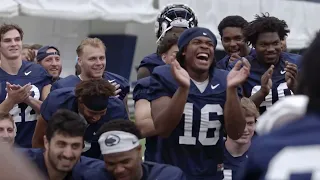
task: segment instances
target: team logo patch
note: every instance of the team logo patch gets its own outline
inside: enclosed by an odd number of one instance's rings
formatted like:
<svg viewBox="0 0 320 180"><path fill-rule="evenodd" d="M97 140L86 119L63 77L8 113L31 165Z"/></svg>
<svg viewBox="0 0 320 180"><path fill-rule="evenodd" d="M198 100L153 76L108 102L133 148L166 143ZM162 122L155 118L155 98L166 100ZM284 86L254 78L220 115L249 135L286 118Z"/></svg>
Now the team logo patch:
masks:
<svg viewBox="0 0 320 180"><path fill-rule="evenodd" d="M117 145L120 141L120 140L119 136L111 134L112 135L108 135L105 141L106 146L112 146Z"/></svg>

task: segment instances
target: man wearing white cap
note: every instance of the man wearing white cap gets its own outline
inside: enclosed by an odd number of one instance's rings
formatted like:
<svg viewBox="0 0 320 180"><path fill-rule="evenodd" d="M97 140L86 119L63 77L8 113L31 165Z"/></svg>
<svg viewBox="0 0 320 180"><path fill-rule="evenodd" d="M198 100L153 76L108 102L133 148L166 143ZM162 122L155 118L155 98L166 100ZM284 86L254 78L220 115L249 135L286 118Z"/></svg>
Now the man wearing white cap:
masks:
<svg viewBox="0 0 320 180"><path fill-rule="evenodd" d="M101 152L103 154L105 163L105 167L103 166L95 171L90 170L90 171L84 173L86 177L90 177L93 179L102 179L141 180L185 180L185 177L183 173L178 167L150 162L142 162L141 151L141 146L139 140L141 138L141 134L133 122L125 120L115 120L107 123L102 126L97 134L101 134L99 141Z"/></svg>

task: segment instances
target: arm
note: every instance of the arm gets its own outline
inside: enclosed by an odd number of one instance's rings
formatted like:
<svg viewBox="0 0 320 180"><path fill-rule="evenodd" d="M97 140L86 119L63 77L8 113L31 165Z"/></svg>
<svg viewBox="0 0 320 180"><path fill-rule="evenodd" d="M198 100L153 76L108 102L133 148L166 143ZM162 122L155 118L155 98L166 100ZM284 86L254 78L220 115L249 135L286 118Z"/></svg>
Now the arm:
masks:
<svg viewBox="0 0 320 180"><path fill-rule="evenodd" d="M25 102L28 106L29 106L34 110L35 110L37 114L40 114L40 110L42 103L43 102L30 96L29 97Z"/></svg>
<svg viewBox="0 0 320 180"><path fill-rule="evenodd" d="M0 112L10 113L9 112L12 108L13 110L13 108L15 104L8 98L6 98L0 105Z"/></svg>
<svg viewBox="0 0 320 180"><path fill-rule="evenodd" d="M44 144L43 137L45 134L47 126L47 122L45 121L41 115L38 118L37 123L35 129L35 131L33 135L32 142L32 148L44 148Z"/></svg>
<svg viewBox="0 0 320 180"><path fill-rule="evenodd" d="M46 98L50 92L52 86L53 85L49 84L45 86L44 86L42 90L41 101L42 99L42 101L46 99Z"/></svg>
<svg viewBox="0 0 320 180"><path fill-rule="evenodd" d="M130 118L130 114L128 106L128 105L127 101L128 102L127 98L128 100L128 96L127 94L123 100L123 102L125 106L128 116L129 120Z"/></svg>
<svg viewBox="0 0 320 180"><path fill-rule="evenodd" d="M235 87L228 87L227 90L227 95L224 112L224 117L226 129L228 135L231 139L235 140L239 139L242 135L246 125L246 121L244 116L242 112L242 108L240 102L240 100L237 94L237 88Z"/></svg>
<svg viewBox="0 0 320 180"><path fill-rule="evenodd" d="M175 93L172 98L171 98L167 96L161 97L151 102L151 114L154 121L154 125L156 130L160 136L167 137L169 136L179 123L181 119L184 109L185 104L186 104L189 91L189 88L185 88L179 87Z"/></svg>
<svg viewBox="0 0 320 180"><path fill-rule="evenodd" d="M256 106L256 107L260 107L261 103L266 100L265 99L265 98L268 94L268 91L267 93L262 90L257 91L254 95L253 93L252 97L251 95L250 98L254 103Z"/></svg>
<svg viewBox="0 0 320 180"><path fill-rule="evenodd" d="M141 67L138 69L137 76L137 80L142 79L142 78L150 76L150 74L149 70L145 67Z"/></svg>
<svg viewBox="0 0 320 180"><path fill-rule="evenodd" d="M135 123L138 128L140 131L143 137L148 137L153 136L157 134L155 129L151 114L151 105L149 101L144 99L141 99L135 102Z"/></svg>

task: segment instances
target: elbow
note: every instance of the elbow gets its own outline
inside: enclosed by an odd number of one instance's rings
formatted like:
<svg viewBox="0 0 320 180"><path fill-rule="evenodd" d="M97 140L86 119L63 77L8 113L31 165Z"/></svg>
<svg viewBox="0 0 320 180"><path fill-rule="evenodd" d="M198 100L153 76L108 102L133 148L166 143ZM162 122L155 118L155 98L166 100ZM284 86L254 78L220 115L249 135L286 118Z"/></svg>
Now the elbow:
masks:
<svg viewBox="0 0 320 180"><path fill-rule="evenodd" d="M156 123L156 120L154 123L155 130L157 135L163 138L166 138L170 136L172 131L168 130L167 126L166 126L162 124Z"/></svg>

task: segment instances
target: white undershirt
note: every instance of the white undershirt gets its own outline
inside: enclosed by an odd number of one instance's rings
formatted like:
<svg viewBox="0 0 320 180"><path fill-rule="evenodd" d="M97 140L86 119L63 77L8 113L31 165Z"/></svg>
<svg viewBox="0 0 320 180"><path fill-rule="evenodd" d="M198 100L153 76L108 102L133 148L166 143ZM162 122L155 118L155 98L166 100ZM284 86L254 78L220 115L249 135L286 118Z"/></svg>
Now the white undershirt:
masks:
<svg viewBox="0 0 320 180"><path fill-rule="evenodd" d="M205 81L201 82L196 81L192 79L191 79L193 82L197 87L201 93L203 93L208 85L209 81L209 76Z"/></svg>

